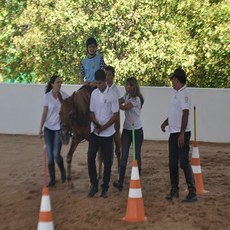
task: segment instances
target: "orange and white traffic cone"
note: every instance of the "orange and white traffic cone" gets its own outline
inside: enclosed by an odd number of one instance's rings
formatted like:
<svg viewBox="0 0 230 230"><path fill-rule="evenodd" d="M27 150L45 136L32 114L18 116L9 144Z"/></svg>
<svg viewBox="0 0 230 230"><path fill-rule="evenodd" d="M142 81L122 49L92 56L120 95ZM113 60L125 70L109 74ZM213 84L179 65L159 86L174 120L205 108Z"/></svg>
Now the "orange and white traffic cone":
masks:
<svg viewBox="0 0 230 230"><path fill-rule="evenodd" d="M143 200L142 195L140 179L139 175L138 166L137 160L134 160L133 163L131 175L130 187L129 190L128 202L126 211L126 215L123 219L128 222L141 222L147 220L147 218L145 217Z"/></svg>
<svg viewBox="0 0 230 230"><path fill-rule="evenodd" d="M203 194L207 192L209 192L204 189L202 174L201 171L200 159L199 154L198 142L194 141L193 148L191 164L194 176L195 181L196 189L197 194Z"/></svg>
<svg viewBox="0 0 230 230"><path fill-rule="evenodd" d="M51 208L51 204L49 194L49 189L47 187L43 187L42 194L41 204L40 208L39 221L38 223L37 230L54 230L53 218L52 215Z"/></svg>

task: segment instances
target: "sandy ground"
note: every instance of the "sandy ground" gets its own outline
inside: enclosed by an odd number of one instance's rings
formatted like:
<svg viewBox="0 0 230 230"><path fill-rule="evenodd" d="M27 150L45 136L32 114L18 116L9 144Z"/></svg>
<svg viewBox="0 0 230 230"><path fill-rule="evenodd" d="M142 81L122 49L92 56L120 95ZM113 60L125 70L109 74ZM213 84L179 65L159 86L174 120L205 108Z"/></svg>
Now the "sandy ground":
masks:
<svg viewBox="0 0 230 230"><path fill-rule="evenodd" d="M87 142L81 144L73 157L72 170L72 178L73 188L60 182L60 174L56 167L57 179L56 187L49 190L52 207L53 220L56 230L92 230L143 229L178 230L183 229L190 230L194 229L207 230L222 230L230 229L230 201L229 197L230 185L230 144L199 143L199 148L204 186L209 192L199 196L198 202L190 204L181 203L181 199L186 195L186 188L182 171L180 171L181 192L179 200L169 202L164 199L169 190L168 159L167 142L145 141L143 145L143 173L141 179L141 185L144 203L144 208L147 220L140 223L131 223L121 220L126 214L131 169L132 165L132 154L130 154L124 189L121 193L111 186L109 190L109 197L105 199L98 196L100 192L93 198L86 197L89 186L86 157ZM0 135L0 157L1 161L0 168L0 230L6 230L37 229L42 192L44 170L43 165L43 142L36 136L10 135ZM117 178L117 166L114 161L111 183ZM62 155L66 158L69 146L63 146Z"/></svg>

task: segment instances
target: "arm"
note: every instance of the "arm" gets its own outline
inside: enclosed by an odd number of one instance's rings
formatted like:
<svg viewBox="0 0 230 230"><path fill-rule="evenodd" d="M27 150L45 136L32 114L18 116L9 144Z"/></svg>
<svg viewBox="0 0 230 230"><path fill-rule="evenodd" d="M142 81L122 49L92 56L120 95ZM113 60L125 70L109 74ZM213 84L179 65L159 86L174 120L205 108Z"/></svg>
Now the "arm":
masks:
<svg viewBox="0 0 230 230"><path fill-rule="evenodd" d="M165 127L168 126L168 117L161 125L161 129L164 133L165 131Z"/></svg>
<svg viewBox="0 0 230 230"><path fill-rule="evenodd" d="M179 134L178 140L178 144L179 148L182 148L184 145L184 136L188 121L189 111L190 110L183 110L181 125L180 136Z"/></svg>
<svg viewBox="0 0 230 230"><path fill-rule="evenodd" d="M44 106L43 109L43 111L41 119L39 133L39 137L42 138L43 134L43 128L45 121L47 117L48 111L48 106Z"/></svg>
<svg viewBox="0 0 230 230"><path fill-rule="evenodd" d="M133 104L130 102L126 103L128 104L121 103L123 104L120 104L120 109L124 111L125 110L129 110L133 108Z"/></svg>
<svg viewBox="0 0 230 230"><path fill-rule="evenodd" d="M96 119L94 112L90 112L90 118L91 120L94 124L95 130L100 128L101 126Z"/></svg>
<svg viewBox="0 0 230 230"><path fill-rule="evenodd" d="M84 84L84 82L85 70L83 64L82 61L80 65L80 70L79 79L81 84Z"/></svg>
<svg viewBox="0 0 230 230"><path fill-rule="evenodd" d="M123 104L125 101L123 97L119 98L119 105Z"/></svg>
<svg viewBox="0 0 230 230"><path fill-rule="evenodd" d="M96 129L96 132L99 133L104 130L108 128L109 127L118 120L119 112L114 113L113 115L108 122L101 126L100 127L99 129Z"/></svg>
<svg viewBox="0 0 230 230"><path fill-rule="evenodd" d="M79 74L79 79L81 84L84 84L84 77L82 73Z"/></svg>

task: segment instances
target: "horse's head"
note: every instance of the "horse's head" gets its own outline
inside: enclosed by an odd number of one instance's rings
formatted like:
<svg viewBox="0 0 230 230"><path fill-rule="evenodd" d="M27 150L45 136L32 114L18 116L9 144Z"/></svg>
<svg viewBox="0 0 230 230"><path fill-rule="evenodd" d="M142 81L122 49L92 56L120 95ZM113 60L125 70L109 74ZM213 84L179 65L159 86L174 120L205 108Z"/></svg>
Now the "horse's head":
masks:
<svg viewBox="0 0 230 230"><path fill-rule="evenodd" d="M72 134L72 127L74 119L73 104L72 97L70 97L68 98L63 100L62 105L61 103L60 115L61 131L61 135L62 143L68 146L70 138Z"/></svg>
<svg viewBox="0 0 230 230"><path fill-rule="evenodd" d="M62 143L66 145L68 145L71 136L74 134L73 137L80 136L78 135L83 135L83 133L87 133L89 130L90 121L89 116L89 110L90 92L86 88L82 88L82 89L75 92L69 97L68 98L63 100L61 107L60 113L61 129L61 135Z"/></svg>

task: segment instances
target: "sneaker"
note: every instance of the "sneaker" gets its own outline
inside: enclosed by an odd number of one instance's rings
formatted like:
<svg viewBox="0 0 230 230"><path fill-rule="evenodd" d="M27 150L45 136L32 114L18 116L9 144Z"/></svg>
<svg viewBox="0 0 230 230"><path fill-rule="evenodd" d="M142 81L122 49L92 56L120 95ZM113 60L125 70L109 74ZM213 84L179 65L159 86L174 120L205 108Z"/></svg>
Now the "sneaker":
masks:
<svg viewBox="0 0 230 230"><path fill-rule="evenodd" d="M179 198L179 189L177 188L172 188L170 192L165 198L166 200L171 201L172 201L173 198Z"/></svg>
<svg viewBox="0 0 230 230"><path fill-rule="evenodd" d="M123 189L123 185L118 181L114 181L113 186L119 190L120 191L124 190Z"/></svg>
<svg viewBox="0 0 230 230"><path fill-rule="evenodd" d="M186 203L193 202L197 201L197 196L195 192L189 192L185 199L182 200L182 202L188 202Z"/></svg>
<svg viewBox="0 0 230 230"><path fill-rule="evenodd" d="M100 197L107 198L108 196L108 190L104 189L103 188L100 196Z"/></svg>
<svg viewBox="0 0 230 230"><path fill-rule="evenodd" d="M91 184L90 189L87 196L90 197L94 197L94 196L98 191L98 186L96 185L92 185Z"/></svg>

